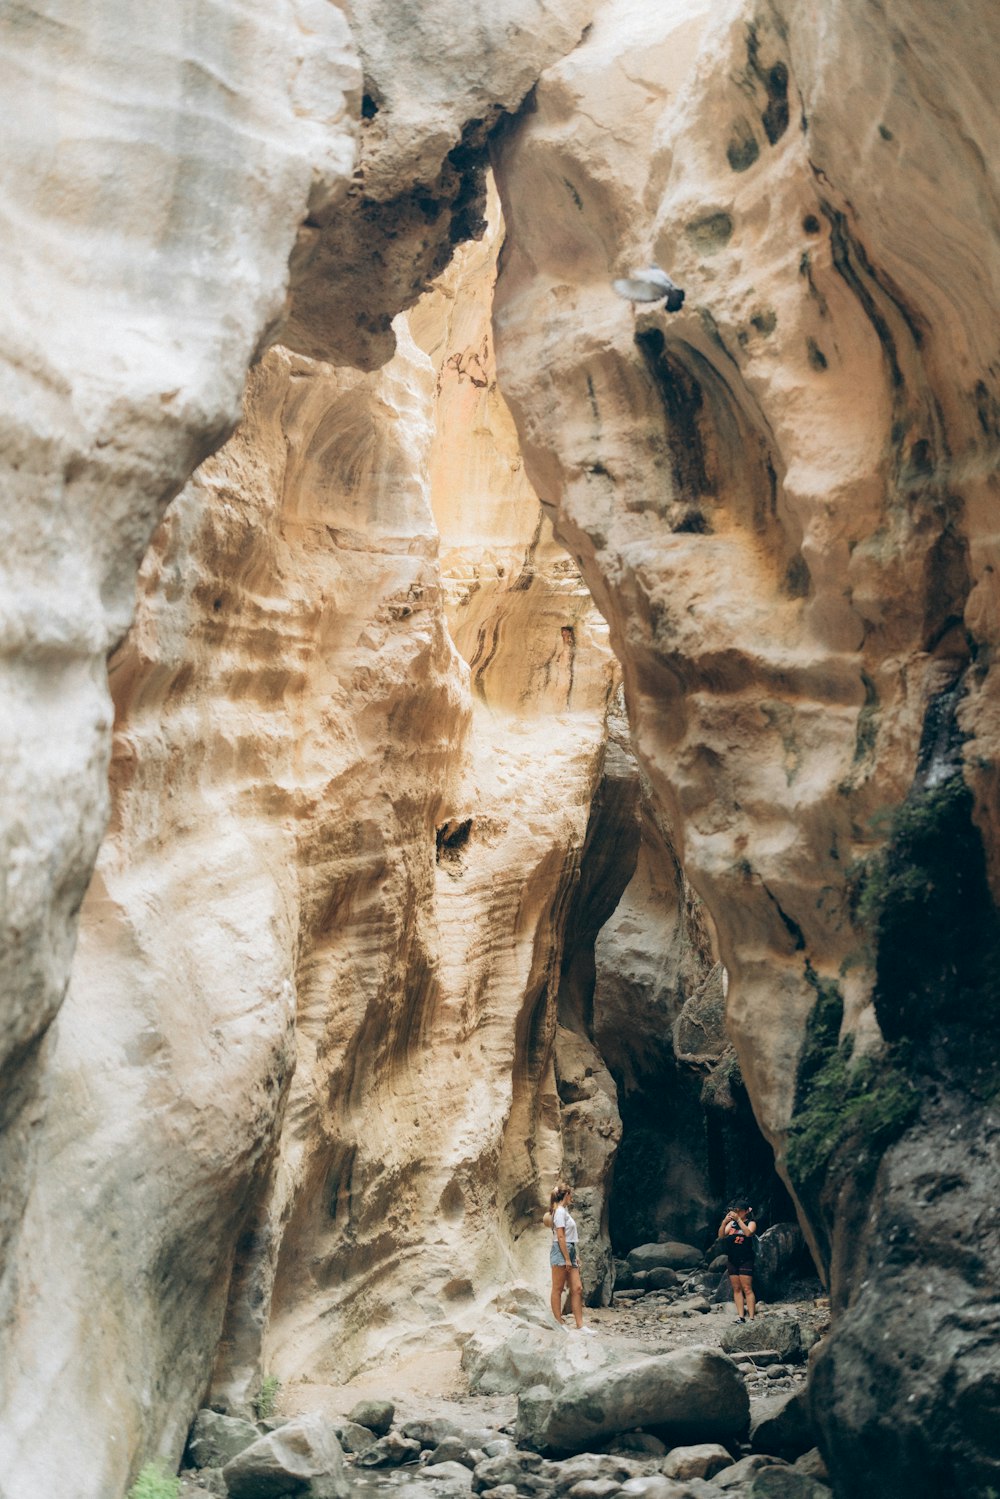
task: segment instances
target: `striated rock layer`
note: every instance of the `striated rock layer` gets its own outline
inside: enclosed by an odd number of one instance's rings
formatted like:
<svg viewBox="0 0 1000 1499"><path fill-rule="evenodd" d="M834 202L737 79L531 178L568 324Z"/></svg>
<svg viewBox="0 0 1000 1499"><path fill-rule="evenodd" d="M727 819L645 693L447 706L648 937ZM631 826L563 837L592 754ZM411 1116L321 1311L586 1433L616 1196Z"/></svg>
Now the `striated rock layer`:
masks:
<svg viewBox="0 0 1000 1499"><path fill-rule="evenodd" d="M70 1485L80 1498L120 1493L144 1459L177 1460L193 1410L206 1398L245 1411L266 1373L336 1383L389 1348L450 1341L508 1281L547 1278L539 1202L564 1159L554 1042L563 939L604 752L605 718L615 679L604 626L566 553L555 545L519 461L513 427L496 390L488 327L495 243L472 249L418 319L433 357L397 322L397 356L377 375L336 369L275 348L251 374L240 429L172 504L143 564L136 621L109 668L115 708L111 823L80 918L80 941L50 1060L51 1096L22 1238L21 1286L31 1286L8 1344L0 1459L11 1498ZM439 561L438 526L451 543Z"/></svg>
<svg viewBox="0 0 1000 1499"><path fill-rule="evenodd" d="M527 111L497 149L497 171L509 231L495 310L500 379L517 421L528 470L612 626L640 763L686 876L707 905L730 978L727 1021L755 1110L797 1200L841 1317L817 1370L817 1415L839 1488L876 1481L888 1492L986 1491L998 1476L991 1434L997 1399L991 1217L1000 1171L995 1113L997 876L994 674L998 404L997 112L987 104L997 43L995 16L976 0L946 9L924 0L821 6L674 3L655 8L618 0L603 7L583 45L542 77ZM688 292L681 314L634 310L610 294L611 277L655 260ZM961 1169L951 1157L971 1138L978 1154Z"/></svg>
<svg viewBox="0 0 1000 1499"><path fill-rule="evenodd" d="M257 722L302 679L301 660L322 607L314 600L286 609L261 573L246 519L236 557L217 536L194 609L184 548L210 507L190 498L164 535L163 587L179 613L155 623L170 639L118 659L118 709L148 714L146 754L125 753L136 801L115 800L115 847L88 899L88 927L74 993L117 993L111 1026L69 1018L56 1048L46 1034L65 992L80 910L108 813L107 768L113 718L105 665L133 614L135 574L155 526L194 468L233 428L247 365L283 326L289 342L311 317L309 352L376 364L393 350L387 324L479 223L484 136L501 111L517 106L539 69L575 42L589 15L585 5L555 16L529 0L489 9L488 23L463 7L464 41L442 53L435 29L416 18L377 37L378 18L309 0L227 7L194 1L161 5L139 32L122 6L18 6L2 23L9 76L3 127L4 319L1 367L5 481L0 656L7 706L0 743L4 773L0 1153L0 1337L14 1326L18 1351L0 1361L4 1406L37 1379L38 1393L3 1430L8 1452L33 1428L47 1378L77 1391L81 1409L106 1411L86 1439L99 1448L123 1383L130 1384L119 1457L95 1457L94 1482L114 1484L167 1412L166 1451L174 1445L183 1389L198 1381L227 1274L229 1230L243 1217L247 1184L276 1127L291 1059L287 952L300 913L273 895L261 865L286 864L298 842L286 822L293 794L275 791L252 813L253 833L227 811L204 853L192 818L172 803L178 777L221 807L253 776L253 732L233 723L217 738L207 706L174 725L158 694L179 702L196 669L182 647L202 606L210 623L206 645L227 700L246 682ZM73 1235L61 1219L67 1193L101 1220L116 1178L102 1182L94 1129L117 1159L123 1094L102 1049L123 1047L127 1069L160 1054L160 967L189 963L214 995L193 1025L205 1045L219 1013L253 1030L254 1077L237 1118L203 1134L205 1152L219 1155L219 1179L193 1171L205 1196L175 1247L190 1246L216 1192L225 1223L219 1262L191 1267L195 1293L162 1352L202 1303L214 1309L175 1371L164 1373L147 1320L167 1264L174 1186L131 1156L150 1222L163 1210L160 1250L120 1254L118 1283L148 1272L151 1290L128 1307L129 1338L116 1345L118 1307L72 1306L78 1271L45 1293L63 1306L50 1344L33 1346L15 1308L36 1305L38 1236L52 1236L54 1264ZM235 866L253 890L225 922L238 958L221 941L186 960L148 907L152 928L114 978L94 957L101 923L131 929L135 914L113 879L175 883L179 907L198 887L181 873L186 857L222 882ZM237 583L299 632L299 644L273 672L227 675L224 597ZM415 93L388 108L356 171L355 147L361 121L371 119L358 52L388 95L391 71L405 55L439 56ZM75 1325L95 1314L103 1350L150 1343L149 1362L134 1370L116 1368L104 1396L89 1364L64 1365ZM435 226L389 255L393 199L413 190L415 210ZM351 313L338 344L323 321L324 295L347 281ZM31 1180L34 1140L43 1152L32 1209L34 1239L15 1246ZM160 839L188 847L171 871L143 871ZM66 1108L42 1131L53 1053ZM389 203L380 250L363 205ZM244 1010L226 974L255 970ZM380 271L337 262L361 245ZM76 1078L81 1127L69 1123L69 1074ZM130 1103L137 1129L144 1083Z"/></svg>
<svg viewBox="0 0 1000 1499"><path fill-rule="evenodd" d="M311 6L298 0L214 6L168 0L136 30L130 8L89 0L69 5L56 2L7 8L0 22L6 74L0 204L4 295L0 363L4 500L0 550L0 671L5 708L0 735L3 794L0 956L4 978L0 1031L0 1267L4 1266L24 1201L31 1127L40 1115L45 1033L62 999L75 940L76 918L107 816L106 774L111 724L105 661L129 623L139 562L164 506L235 422L246 368L265 330L279 315L296 228L309 202L333 205L352 171L360 65L343 16L335 5ZM0 1327L11 1287L2 1277Z"/></svg>

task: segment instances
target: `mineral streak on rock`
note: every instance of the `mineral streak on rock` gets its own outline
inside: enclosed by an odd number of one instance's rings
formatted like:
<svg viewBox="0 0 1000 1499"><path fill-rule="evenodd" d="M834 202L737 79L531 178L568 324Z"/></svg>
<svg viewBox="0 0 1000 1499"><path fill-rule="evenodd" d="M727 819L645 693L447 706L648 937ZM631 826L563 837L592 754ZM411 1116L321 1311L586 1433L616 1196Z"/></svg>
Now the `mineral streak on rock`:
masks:
<svg viewBox="0 0 1000 1499"><path fill-rule="evenodd" d="M45 1033L64 994L80 908L107 815L107 767L112 721L104 661L131 619L138 563L166 504L236 421L246 368L262 336L281 313L288 258L310 192L332 204L346 188L356 153L353 116L362 73L346 23L338 7L285 0L213 5L164 0L136 22L133 8L100 0L6 7L0 25L4 70L0 374L4 503L0 534L0 760L4 798L0 951L4 977L0 1033L0 1178L0 1263L5 1264L23 1203L29 1132L43 1109L35 1088L45 1061ZM0 1325L8 1312L0 1285Z"/></svg>
<svg viewBox="0 0 1000 1499"><path fill-rule="evenodd" d="M685 1003L719 959L729 972L725 1037L680 1053L722 1105L743 1079L831 1285L836 1330L815 1361L812 1415L840 1491L989 1494L998 1488L995 1257L1000 1145L996 1116L998 924L998 457L996 19L982 0L832 0L827 4L620 0L392 6L319 0L167 0L135 18L117 3L9 7L4 19L2 454L9 496L0 533L4 1005L0 1021L0 1484L9 1495L118 1499L146 1457L179 1458L191 1414L206 1398L245 1415L264 1372L332 1380L396 1347L450 1340L476 1323L499 1285L544 1267L540 1190L567 1164L577 1177L594 1293L608 1292L607 1193L628 1082L713 1016ZM490 330L491 250L473 246L407 321L404 317L461 243L486 230L487 151L495 152L509 233ZM632 313L610 289L630 267L658 263L687 289L682 311ZM623 671L631 744L605 721L616 683L607 630ZM692 1154L671 1162L692 1214L701 1214ZM578 558L606 627L556 538ZM685 1231L654 1203L656 1230Z"/></svg>
<svg viewBox="0 0 1000 1499"><path fill-rule="evenodd" d="M758 1118L773 1143L843 1316L824 1356L826 1400L817 1414L840 1483L875 1482L868 1458L888 1489L997 1484L988 1436L996 1399L983 1351L999 1330L986 1302L987 1205L996 1201L997 1140L992 1122L996 915L998 854L995 743L997 368L997 113L984 107L995 54L995 19L970 2L958 18L923 0L875 8L849 0L813 12L778 3L643 7L621 0L602 9L583 45L541 77L530 113L499 143L495 159L508 230L495 312L499 375L520 431L527 469L612 627L640 764L685 874L707 905L730 978L726 1020ZM623 266L663 263L689 293L682 313L630 315L606 290ZM880 1307L923 1294L929 1275L943 1290L922 1301L921 1326L871 1375L861 1350L879 1334ZM958 1270L934 1211L918 1254L902 1201L916 1173L930 1202L945 1192L971 1251ZM934 1162L963 1108L976 1120L981 1160L959 1179ZM929 893L940 872L930 830L964 874L960 906L982 914L959 928ZM913 811L893 826L886 864L877 855L903 798Z"/></svg>
<svg viewBox="0 0 1000 1499"><path fill-rule="evenodd" d="M51 1100L22 1238L22 1276L35 1287L8 1342L10 1387L0 1449L14 1491L55 1488L69 1470L81 1499L121 1490L132 1462L154 1446L175 1459L210 1378L213 1401L245 1414L266 1368L283 1378L333 1379L410 1340L448 1342L502 1283L545 1270L539 1202L564 1159L553 1047L563 936L604 751L605 717L615 678L604 625L572 564L546 533L485 348L496 235L420 311L432 359L398 322L396 357L376 375L329 367L276 347L250 374L242 425L171 505L142 566L136 622L109 665L115 712L111 823L83 909L79 947L51 1061ZM487 633L493 661L469 668L448 632L449 617L460 645ZM464 427L446 408L476 392ZM460 487L477 462L486 468L479 488ZM53 1407L66 1424L39 1440ZM473 580L475 630L463 625ZM439 525L453 540L443 560L439 560Z"/></svg>

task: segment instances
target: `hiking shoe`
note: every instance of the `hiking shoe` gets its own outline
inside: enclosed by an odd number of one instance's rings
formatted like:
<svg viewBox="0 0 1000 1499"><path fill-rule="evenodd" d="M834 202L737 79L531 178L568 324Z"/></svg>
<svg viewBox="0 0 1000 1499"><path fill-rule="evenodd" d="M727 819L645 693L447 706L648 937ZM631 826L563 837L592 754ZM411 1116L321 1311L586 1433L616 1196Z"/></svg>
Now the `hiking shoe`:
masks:
<svg viewBox="0 0 1000 1499"><path fill-rule="evenodd" d="M740 1324L745 1323L747 1320L746 1316L740 1315L737 1320Z"/></svg>

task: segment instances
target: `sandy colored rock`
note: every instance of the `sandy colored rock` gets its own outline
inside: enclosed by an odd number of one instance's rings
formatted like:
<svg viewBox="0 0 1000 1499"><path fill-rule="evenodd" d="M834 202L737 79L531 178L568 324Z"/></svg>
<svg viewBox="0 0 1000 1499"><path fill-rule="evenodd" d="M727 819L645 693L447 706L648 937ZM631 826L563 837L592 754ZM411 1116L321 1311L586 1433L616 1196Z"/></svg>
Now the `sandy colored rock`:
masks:
<svg viewBox="0 0 1000 1499"><path fill-rule="evenodd" d="M172 505L143 566L137 622L111 665L116 711L112 822L86 902L66 1014L51 1057L54 1108L40 1136L24 1270L41 1254L51 1269L17 1328L12 1370L26 1377L1 1436L10 1482L57 1486L61 1463L72 1462L80 1499L104 1498L136 1452L180 1453L192 1406L211 1378L213 1402L247 1413L263 1375L333 1380L425 1334L447 1347L503 1283L547 1277L547 1235L539 1223L542 1188L558 1173L562 1147L552 1048L564 921L601 765L605 710L615 682L604 630L577 575L551 540L539 542L539 505L527 486L482 494L477 523L488 554L491 523L503 531L510 575L484 564L478 619L500 636L511 613L503 712L474 696L469 669L450 637L433 501L439 368L400 326L398 357L372 377L272 350L251 375L242 427ZM55 1404L68 1417L56 1440L37 1445L31 1434ZM515 440L495 393L496 444ZM100 1413L115 1409L115 1444Z"/></svg>
<svg viewBox="0 0 1000 1499"><path fill-rule="evenodd" d="M261 1434L253 1423L243 1419L226 1416L207 1409L198 1412L189 1435L185 1456L188 1463L197 1468L220 1468L233 1457L257 1440Z"/></svg>
<svg viewBox="0 0 1000 1499"><path fill-rule="evenodd" d="M520 1393L541 1385L555 1392L568 1380L573 1381L585 1374L598 1370L609 1361L611 1355L598 1339L583 1338L553 1325L542 1329L529 1328L497 1320L494 1324L473 1333L463 1345L462 1367L468 1378L470 1389L486 1394Z"/></svg>
<svg viewBox="0 0 1000 1499"><path fill-rule="evenodd" d="M346 1499L351 1491L351 1484L344 1467L341 1449L332 1424L320 1416L312 1415L298 1418L246 1448L224 1466L223 1475L230 1499L282 1499L289 1493L298 1493L313 1499Z"/></svg>
<svg viewBox="0 0 1000 1499"><path fill-rule="evenodd" d="M584 1374L556 1394L546 1429L547 1445L556 1452L580 1451L616 1433L640 1427L672 1443L724 1440L740 1437L748 1423L748 1403L743 1381L730 1360L713 1350L696 1348Z"/></svg>
<svg viewBox="0 0 1000 1499"><path fill-rule="evenodd" d="M995 480L997 369L985 332L995 306L995 117L981 108L993 24L972 4L957 39L939 7L913 0L877 12L848 0L813 15L779 4L765 16L745 5L645 8L624 2L601 11L584 44L539 81L533 111L497 154L509 233L495 311L500 378L521 434L527 466L612 627L641 766L685 873L708 909L730 979L726 1020L756 1115L775 1148L837 1305L857 1301L829 1341L830 1376L842 1347L841 1389L855 1388L894 1283L915 1299L929 1273L882 1253L903 1191L871 1191L887 1145L901 1184L909 1161L943 1184L942 1148L968 1090L984 1088L996 1042L973 995L992 993L997 920L992 684L969 660L992 650ZM932 1448L957 1409L991 1410L985 1372L946 1324L956 1305L976 1319L985 1284L972 1262L955 1278L936 1230L929 1258L949 1288L916 1350L821 1421L849 1423L842 1450L881 1454L864 1481L923 1485ZM655 260L688 292L682 313L635 312L608 292L613 275ZM986 1153L959 1214L970 1229L994 1194L998 1142L981 1107L976 1125ZM915 1127L916 1080L942 1047L954 1103ZM950 1484L992 1482L992 1462L961 1418L966 1437L948 1458ZM906 1479L881 1436L907 1428ZM886 866L898 884L881 884L877 855L892 821ZM868 870L869 903L856 901L857 870ZM913 1415L933 1387L934 1423ZM911 1074L903 1037L923 1056ZM917 234L933 201L933 228Z"/></svg>
<svg viewBox="0 0 1000 1499"><path fill-rule="evenodd" d="M395 1413L395 1406L391 1400L368 1399L357 1403L348 1414L348 1420L372 1431L378 1436L386 1435L392 1425Z"/></svg>
<svg viewBox="0 0 1000 1499"><path fill-rule="evenodd" d="M661 1470L666 1477L682 1481L693 1478L710 1479L734 1462L726 1448L714 1442L673 1448L664 1459Z"/></svg>
<svg viewBox="0 0 1000 1499"><path fill-rule="evenodd" d="M0 664L6 708L0 738L4 789L0 955L5 979L0 1038L3 1205L0 1209L0 1257L9 1278L30 1169L29 1134L44 1111L44 1036L65 994L79 911L108 814L107 768L113 719L104 663L132 618L137 566L163 510L202 458L222 441L236 420L247 367L263 335L281 314L290 251L311 197L335 204L353 169L361 67L344 18L336 4L323 5L304 27L305 1L211 7L168 1L136 32L127 7L85 1L72 7L21 6L0 20L6 66L2 184L4 297L0 393L4 424L4 509L0 532ZM0 1285L0 1325L10 1312Z"/></svg>
<svg viewBox="0 0 1000 1499"><path fill-rule="evenodd" d="M430 17L414 10L390 24L383 7L372 0L347 0L345 7L363 61L365 77L360 159L345 203L314 208L293 260L291 306L282 330L283 342L300 353L372 370L385 363L394 352L393 316L411 306L449 263L456 243L482 234L486 224L486 168L488 135L505 113L517 111L542 68L575 46L595 10L595 0L566 0L557 8L542 7L537 0L511 0L470 8L456 0L446 0Z"/></svg>

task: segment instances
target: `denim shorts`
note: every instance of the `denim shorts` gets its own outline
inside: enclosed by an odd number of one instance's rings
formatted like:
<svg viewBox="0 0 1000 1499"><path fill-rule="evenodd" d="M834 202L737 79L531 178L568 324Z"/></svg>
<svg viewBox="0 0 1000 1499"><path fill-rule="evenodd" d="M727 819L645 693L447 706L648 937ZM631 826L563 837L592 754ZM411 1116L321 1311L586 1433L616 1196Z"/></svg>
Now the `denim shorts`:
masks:
<svg viewBox="0 0 1000 1499"><path fill-rule="evenodd" d="M566 1267L566 1262L557 1241L553 1240L550 1250L550 1266L555 1268ZM578 1247L576 1243L571 1243L567 1245L570 1258L570 1265L578 1268Z"/></svg>

